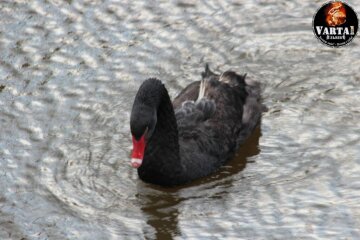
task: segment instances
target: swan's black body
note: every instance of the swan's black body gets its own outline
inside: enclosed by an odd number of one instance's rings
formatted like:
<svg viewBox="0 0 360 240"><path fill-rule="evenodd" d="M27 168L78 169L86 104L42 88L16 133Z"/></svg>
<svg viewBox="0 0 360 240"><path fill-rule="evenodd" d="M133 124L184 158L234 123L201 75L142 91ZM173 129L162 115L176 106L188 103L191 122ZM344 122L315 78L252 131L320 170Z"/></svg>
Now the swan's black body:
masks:
<svg viewBox="0 0 360 240"><path fill-rule="evenodd" d="M262 109L260 101L260 90L258 84L245 81L245 77L229 71L219 75L212 73L207 67L202 75L203 80L188 85L172 102L164 85L158 79L149 79L144 82L137 93L134 103L131 116L131 130L134 137L139 138L148 129L145 152L142 165L138 169L139 176L143 181L160 185L169 186L183 184L192 180L208 175L216 170L227 161L233 157L238 147L250 134L260 120ZM204 96L198 99L201 86L205 87Z"/></svg>

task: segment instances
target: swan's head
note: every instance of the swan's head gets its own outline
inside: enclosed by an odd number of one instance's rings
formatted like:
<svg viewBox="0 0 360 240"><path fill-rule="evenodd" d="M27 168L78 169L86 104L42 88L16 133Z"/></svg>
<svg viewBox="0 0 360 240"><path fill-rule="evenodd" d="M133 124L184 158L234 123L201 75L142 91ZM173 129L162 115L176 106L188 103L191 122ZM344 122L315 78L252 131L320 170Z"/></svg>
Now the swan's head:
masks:
<svg viewBox="0 0 360 240"><path fill-rule="evenodd" d="M141 105L137 105L135 100L131 115L130 124L133 145L133 149L131 157L131 163L132 167L137 168L141 166L144 156L145 148L146 150L146 145L151 138L154 131L157 119L156 114L156 110L151 108L148 106L140 104Z"/></svg>

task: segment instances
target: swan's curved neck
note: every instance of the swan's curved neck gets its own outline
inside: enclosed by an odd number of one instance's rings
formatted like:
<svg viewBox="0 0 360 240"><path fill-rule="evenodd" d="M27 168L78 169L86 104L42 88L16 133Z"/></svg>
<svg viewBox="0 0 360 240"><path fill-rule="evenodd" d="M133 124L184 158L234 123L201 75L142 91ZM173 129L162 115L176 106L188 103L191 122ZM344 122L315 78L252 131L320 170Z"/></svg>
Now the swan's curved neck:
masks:
<svg viewBox="0 0 360 240"><path fill-rule="evenodd" d="M179 149L178 130L173 107L168 93L163 84L157 86L158 89L152 89L152 91L157 92L157 98L153 103L156 108L157 122L153 133L147 144L143 161L143 163L138 170L139 176L145 181L164 185L169 184L177 179L173 180L182 170L179 153Z"/></svg>

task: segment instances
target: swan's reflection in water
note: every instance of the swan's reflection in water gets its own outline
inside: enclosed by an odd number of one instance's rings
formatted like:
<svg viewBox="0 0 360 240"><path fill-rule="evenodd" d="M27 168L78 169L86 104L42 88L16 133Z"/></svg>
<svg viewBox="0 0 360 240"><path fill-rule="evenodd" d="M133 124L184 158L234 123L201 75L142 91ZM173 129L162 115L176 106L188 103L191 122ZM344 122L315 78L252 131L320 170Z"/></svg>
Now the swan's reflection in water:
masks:
<svg viewBox="0 0 360 240"><path fill-rule="evenodd" d="M151 239L171 239L175 236L180 235L180 231L178 225L179 205L182 200L175 191L174 192L163 190L165 192L158 192L158 194L151 194L143 197L147 199L146 204L142 207L142 211L146 214L147 219L147 224L152 227L155 233L144 233L145 237Z"/></svg>
<svg viewBox="0 0 360 240"><path fill-rule="evenodd" d="M178 217L180 212L179 208L189 199L196 197L197 198L212 198L219 195L213 193L212 189L221 184L221 197L226 198L226 190L225 195L223 190L232 186L234 180L231 176L237 174L245 168L249 157L256 155L260 153L259 142L261 135L261 130L259 125L240 148L234 159L231 160L227 165L222 167L218 172L202 179L197 180L184 186L172 188L165 188L143 183L139 183L138 188L138 198L140 201L141 209L146 216L148 225L152 227L154 231L143 233L147 238L164 239L171 239L181 234L178 224ZM197 193L196 196L192 193ZM201 192L200 196L197 194Z"/></svg>

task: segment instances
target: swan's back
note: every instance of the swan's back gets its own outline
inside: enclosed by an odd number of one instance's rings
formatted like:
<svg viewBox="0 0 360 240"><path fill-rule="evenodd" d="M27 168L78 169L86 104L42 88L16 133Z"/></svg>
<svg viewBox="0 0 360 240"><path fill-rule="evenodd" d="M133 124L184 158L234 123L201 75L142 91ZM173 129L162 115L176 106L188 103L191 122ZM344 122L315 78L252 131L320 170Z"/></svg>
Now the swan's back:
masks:
<svg viewBox="0 0 360 240"><path fill-rule="evenodd" d="M174 99L173 104L177 121L179 135L180 157L182 165L188 170L189 178L195 178L206 175L215 170L233 157L238 147L251 133L259 122L263 108L260 102L260 88L259 84L245 80L246 75L239 75L231 71L227 71L220 75L215 74L209 70L207 64L204 72L202 74L202 80L189 85Z"/></svg>

